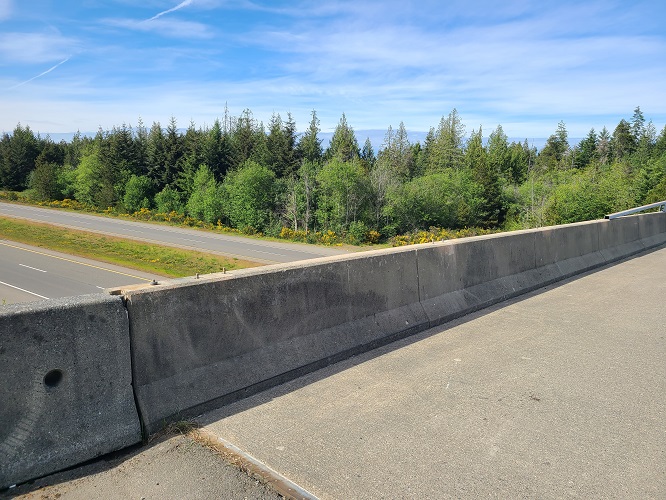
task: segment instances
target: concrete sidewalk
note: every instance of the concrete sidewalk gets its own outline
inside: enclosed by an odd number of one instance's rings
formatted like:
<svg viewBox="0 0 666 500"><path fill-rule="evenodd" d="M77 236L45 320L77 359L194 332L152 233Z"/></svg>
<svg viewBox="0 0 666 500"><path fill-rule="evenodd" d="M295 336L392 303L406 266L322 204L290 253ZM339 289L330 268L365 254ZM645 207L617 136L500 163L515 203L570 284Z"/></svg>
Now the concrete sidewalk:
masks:
<svg viewBox="0 0 666 500"><path fill-rule="evenodd" d="M201 417L208 431L236 445L322 499L381 498L564 498L666 498L666 267L666 248L495 307L311 374Z"/></svg>
<svg viewBox="0 0 666 500"><path fill-rule="evenodd" d="M659 250L522 297L337 364L198 418L208 439L231 443L321 499L384 498L563 498L666 498L666 281L666 247ZM187 437L177 436L15 488L0 496L39 498L277 498L277 493L226 462L236 458L218 453Z"/></svg>
<svg viewBox="0 0 666 500"><path fill-rule="evenodd" d="M233 463L234 457L224 456L187 435L176 434L156 439L148 445L136 447L112 454L84 465L21 485L0 493L0 498L18 498L26 500L44 500L67 499L74 500L111 499L115 500L140 499L178 500L183 499L249 499L260 500L281 498L268 484L250 475Z"/></svg>

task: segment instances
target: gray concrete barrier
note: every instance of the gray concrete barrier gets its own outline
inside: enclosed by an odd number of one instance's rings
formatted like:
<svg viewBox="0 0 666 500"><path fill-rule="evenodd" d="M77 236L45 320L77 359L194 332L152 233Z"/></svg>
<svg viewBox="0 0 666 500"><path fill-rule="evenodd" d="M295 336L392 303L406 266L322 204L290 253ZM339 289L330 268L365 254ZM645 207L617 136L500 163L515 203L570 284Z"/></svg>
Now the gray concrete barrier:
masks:
<svg viewBox="0 0 666 500"><path fill-rule="evenodd" d="M131 385L128 319L120 297L97 294L87 296L0 307L0 488L48 474L141 441L140 427Z"/></svg>
<svg viewBox="0 0 666 500"><path fill-rule="evenodd" d="M343 259L334 258L239 272L207 281L201 280L164 287L133 291L126 294L126 304L129 312L135 387L139 409L148 432L154 432L172 418L181 418L244 395L253 386L282 380L288 374L330 363L336 356L349 355L359 348L396 334L408 334L413 328L420 329L427 320L418 302L418 279L415 253L409 249L389 252L376 252Z"/></svg>
<svg viewBox="0 0 666 500"><path fill-rule="evenodd" d="M150 434L172 420L189 417L345 358L515 296L666 243L666 214L651 214L411 246L173 281L169 284L124 291L124 297L97 295L0 307L0 487L41 476L141 441L141 425Z"/></svg>
<svg viewBox="0 0 666 500"><path fill-rule="evenodd" d="M187 417L234 400L351 355L428 328L498 302L597 267L666 241L666 214L648 214L622 219L599 221L412 246L244 271L126 292L126 305L129 312L135 392L145 431L153 433L169 421Z"/></svg>

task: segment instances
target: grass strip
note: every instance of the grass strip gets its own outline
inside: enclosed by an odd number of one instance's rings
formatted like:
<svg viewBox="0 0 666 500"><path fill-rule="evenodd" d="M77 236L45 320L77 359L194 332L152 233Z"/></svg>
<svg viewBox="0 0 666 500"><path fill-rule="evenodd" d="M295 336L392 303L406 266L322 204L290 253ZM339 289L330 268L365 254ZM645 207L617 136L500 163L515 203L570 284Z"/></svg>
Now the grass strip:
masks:
<svg viewBox="0 0 666 500"><path fill-rule="evenodd" d="M258 263L208 253L150 244L122 238L101 235L93 233L4 217L0 217L0 238L101 261L168 277L182 277L217 272L258 266Z"/></svg>

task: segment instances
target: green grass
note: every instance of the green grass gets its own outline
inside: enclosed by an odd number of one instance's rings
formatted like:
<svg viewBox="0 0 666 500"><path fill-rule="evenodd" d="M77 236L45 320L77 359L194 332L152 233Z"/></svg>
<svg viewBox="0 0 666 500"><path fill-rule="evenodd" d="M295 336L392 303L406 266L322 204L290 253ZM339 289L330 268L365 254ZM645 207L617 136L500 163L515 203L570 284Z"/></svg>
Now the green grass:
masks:
<svg viewBox="0 0 666 500"><path fill-rule="evenodd" d="M248 261L206 253L156 245L125 239L31 222L0 216L0 239L7 239L22 243L115 264L134 269L169 277L180 277L231 270L257 266L261 264Z"/></svg>

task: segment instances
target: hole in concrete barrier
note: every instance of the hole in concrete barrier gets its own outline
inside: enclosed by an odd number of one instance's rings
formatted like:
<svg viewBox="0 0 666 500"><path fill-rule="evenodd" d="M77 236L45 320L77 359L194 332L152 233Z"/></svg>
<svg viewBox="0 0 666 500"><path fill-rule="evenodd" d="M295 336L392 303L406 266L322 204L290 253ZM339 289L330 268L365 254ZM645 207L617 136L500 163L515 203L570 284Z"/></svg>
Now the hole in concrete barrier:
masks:
<svg viewBox="0 0 666 500"><path fill-rule="evenodd" d="M62 380L63 376L63 372L59 369L55 369L48 372L44 377L44 384L48 387L56 387Z"/></svg>

